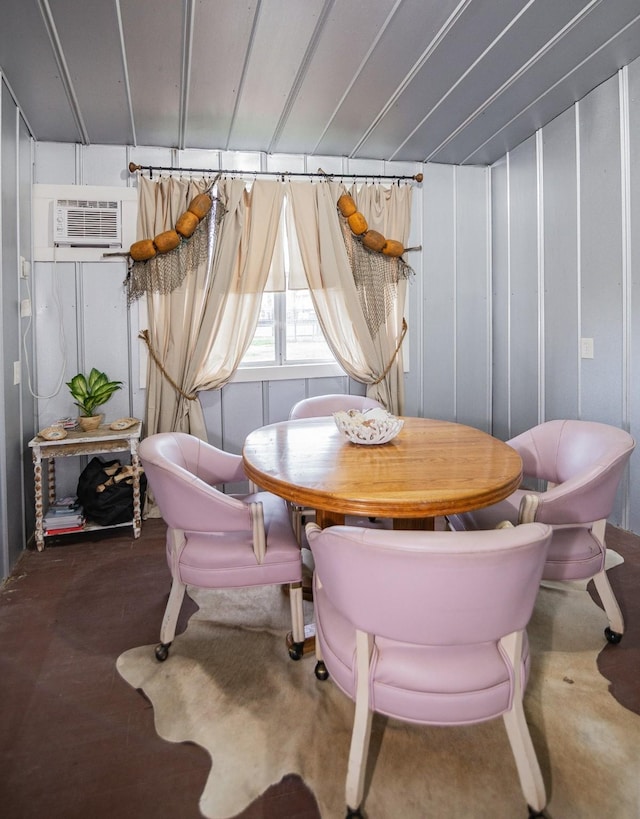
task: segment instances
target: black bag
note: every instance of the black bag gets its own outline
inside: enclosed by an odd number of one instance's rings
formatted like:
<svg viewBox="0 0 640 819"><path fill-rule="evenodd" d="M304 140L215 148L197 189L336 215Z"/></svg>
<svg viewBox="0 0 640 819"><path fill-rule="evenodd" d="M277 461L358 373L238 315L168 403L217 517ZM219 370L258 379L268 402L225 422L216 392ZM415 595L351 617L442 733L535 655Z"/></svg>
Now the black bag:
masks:
<svg viewBox="0 0 640 819"><path fill-rule="evenodd" d="M78 477L77 496L87 518L98 525L107 526L133 521L133 479L130 473L131 467L122 467L119 460L104 461L94 456ZM146 476L141 471L140 482L141 509L143 504L146 490Z"/></svg>

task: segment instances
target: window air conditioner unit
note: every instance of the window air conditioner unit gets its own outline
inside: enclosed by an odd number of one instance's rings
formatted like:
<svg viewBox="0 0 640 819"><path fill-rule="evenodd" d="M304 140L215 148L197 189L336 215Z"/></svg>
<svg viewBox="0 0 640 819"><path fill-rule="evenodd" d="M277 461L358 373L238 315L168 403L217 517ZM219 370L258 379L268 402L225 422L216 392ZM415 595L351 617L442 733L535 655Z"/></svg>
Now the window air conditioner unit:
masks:
<svg viewBox="0 0 640 819"><path fill-rule="evenodd" d="M75 247L122 247L121 224L121 202L116 200L55 199L53 205L53 244Z"/></svg>

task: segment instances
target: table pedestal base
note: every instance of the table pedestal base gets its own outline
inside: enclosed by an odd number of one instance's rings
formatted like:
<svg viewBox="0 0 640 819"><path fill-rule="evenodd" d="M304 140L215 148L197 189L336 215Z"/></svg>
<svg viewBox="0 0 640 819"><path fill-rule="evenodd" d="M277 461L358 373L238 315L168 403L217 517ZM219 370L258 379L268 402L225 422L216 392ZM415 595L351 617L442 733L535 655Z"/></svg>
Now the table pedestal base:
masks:
<svg viewBox="0 0 640 819"><path fill-rule="evenodd" d="M424 518L393 518L393 530L412 530L433 531L441 527L435 524L438 521L443 521L443 518L426 517ZM315 517L315 521L320 528L325 528L329 526L345 524L345 515L340 513L324 510L316 510Z"/></svg>

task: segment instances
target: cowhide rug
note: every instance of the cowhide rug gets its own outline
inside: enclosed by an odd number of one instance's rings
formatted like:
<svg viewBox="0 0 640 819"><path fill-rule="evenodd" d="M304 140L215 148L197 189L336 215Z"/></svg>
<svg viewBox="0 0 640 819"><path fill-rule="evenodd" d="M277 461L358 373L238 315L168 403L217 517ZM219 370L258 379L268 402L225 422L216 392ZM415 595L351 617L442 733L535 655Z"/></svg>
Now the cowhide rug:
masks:
<svg viewBox="0 0 640 819"><path fill-rule="evenodd" d="M229 592L189 590L199 609L191 618L187 630L174 641L167 662L156 662L152 645L131 649L117 658L118 671L131 686L142 690L153 704L157 734L172 742L191 741L202 746L211 754L211 772L200 802L202 815L216 819L233 817L286 774L298 773L315 794L323 819L344 817L344 787L354 705L331 683L315 679L313 655L293 663L286 652L284 637L290 625L288 600L278 588L269 587ZM596 666L597 653L604 647L605 616L579 584L568 588L542 587L529 630L532 652L532 672L524 704L549 796L547 815L551 819L633 819L640 816L640 718L616 703ZM410 727L375 715L364 806L370 819L424 819L427 815L443 819L512 819L528 815L502 720L459 728ZM309 603L305 621L313 619Z"/></svg>

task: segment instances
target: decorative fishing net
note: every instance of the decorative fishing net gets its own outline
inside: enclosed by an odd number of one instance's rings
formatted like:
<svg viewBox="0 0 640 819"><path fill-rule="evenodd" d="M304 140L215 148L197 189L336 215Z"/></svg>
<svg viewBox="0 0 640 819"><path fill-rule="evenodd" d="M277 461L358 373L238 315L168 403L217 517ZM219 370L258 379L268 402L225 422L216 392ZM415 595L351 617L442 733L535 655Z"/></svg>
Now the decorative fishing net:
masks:
<svg viewBox="0 0 640 819"><path fill-rule="evenodd" d="M182 284L188 272L207 260L214 247L220 225L226 209L217 197L213 196L211 210L199 223L191 237L182 240L178 247L166 253L156 255L154 258L144 261L132 261L125 281L129 305L146 293L169 294Z"/></svg>
<svg viewBox="0 0 640 819"><path fill-rule="evenodd" d="M398 297L398 285L401 280L409 278L415 271L400 257L393 257L371 250L363 245L361 239L350 230L347 220L340 215L340 222L350 266L352 271L359 299L371 337L375 338L379 330L397 303Z"/></svg>

